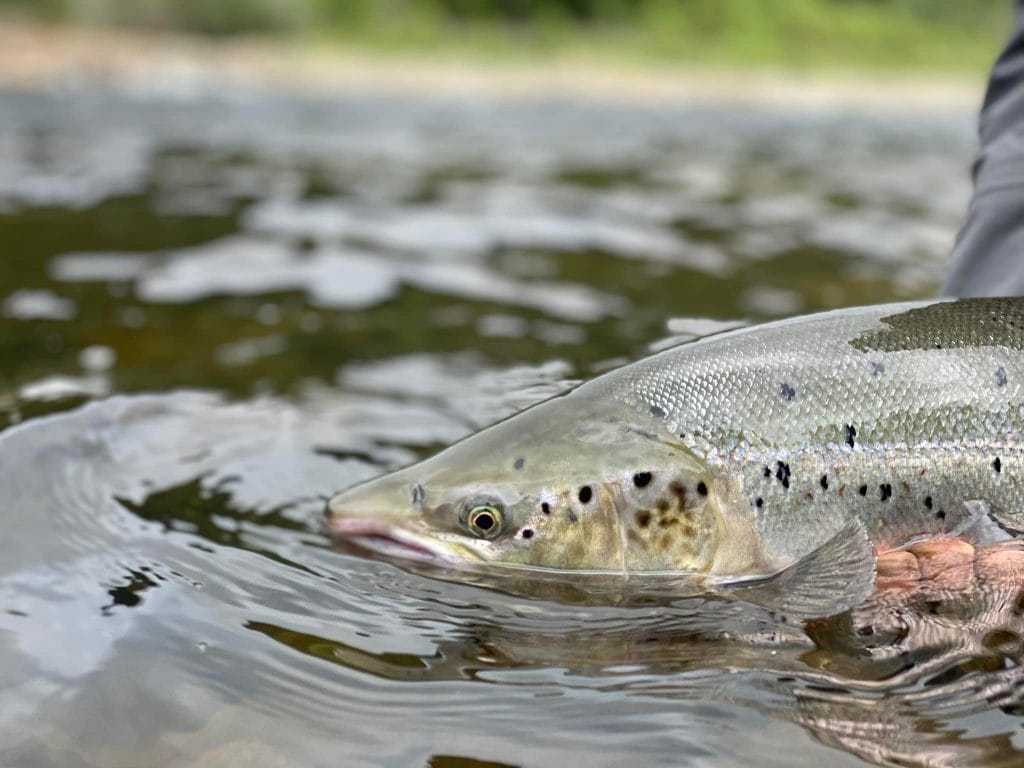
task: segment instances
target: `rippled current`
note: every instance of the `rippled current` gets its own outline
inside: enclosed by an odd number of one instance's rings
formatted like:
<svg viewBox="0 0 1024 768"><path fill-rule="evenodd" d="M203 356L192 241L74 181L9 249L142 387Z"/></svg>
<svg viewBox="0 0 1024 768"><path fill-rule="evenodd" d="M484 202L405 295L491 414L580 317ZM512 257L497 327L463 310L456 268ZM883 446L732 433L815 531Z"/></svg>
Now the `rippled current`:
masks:
<svg viewBox="0 0 1024 768"><path fill-rule="evenodd" d="M840 113L705 106L644 108L580 103L451 101L354 96L312 101L262 94L83 89L0 95L0 516L0 766L218 766L759 765L1020 765L1023 761L1021 597L1011 587L878 599L846 616L796 627L743 605L695 599L625 603L551 589L542 597L492 590L409 572L333 549L318 527L325 498L338 489L421 457L488 423L657 347L732 323L934 293L967 198L974 118L969 114Z"/></svg>

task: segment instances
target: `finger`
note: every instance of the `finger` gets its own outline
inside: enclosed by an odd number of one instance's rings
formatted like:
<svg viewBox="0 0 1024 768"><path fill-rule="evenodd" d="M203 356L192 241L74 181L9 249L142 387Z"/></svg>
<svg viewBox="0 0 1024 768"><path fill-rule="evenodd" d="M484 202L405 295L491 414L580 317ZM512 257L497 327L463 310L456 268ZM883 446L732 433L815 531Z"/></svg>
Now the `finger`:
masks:
<svg viewBox="0 0 1024 768"><path fill-rule="evenodd" d="M976 588L975 571L975 548L966 542L958 539L936 539L917 543L909 547L909 552L917 558L921 579L926 587L942 590L965 592Z"/></svg>
<svg viewBox="0 0 1024 768"><path fill-rule="evenodd" d="M985 585L1006 587L1013 586L1024 588L1024 542L1011 541L978 551L975 567L979 581Z"/></svg>
<svg viewBox="0 0 1024 768"><path fill-rule="evenodd" d="M916 588L920 575L917 558L912 553L905 551L895 551L878 555L877 564L876 588L880 590L911 589Z"/></svg>

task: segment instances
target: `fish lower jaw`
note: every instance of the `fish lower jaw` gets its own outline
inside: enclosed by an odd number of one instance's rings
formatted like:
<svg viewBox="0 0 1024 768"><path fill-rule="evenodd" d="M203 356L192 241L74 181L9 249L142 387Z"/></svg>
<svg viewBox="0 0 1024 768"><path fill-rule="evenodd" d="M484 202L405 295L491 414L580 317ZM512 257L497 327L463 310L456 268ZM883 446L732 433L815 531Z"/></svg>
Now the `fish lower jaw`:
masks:
<svg viewBox="0 0 1024 768"><path fill-rule="evenodd" d="M394 526L376 520L337 518L332 518L327 521L327 528L332 536L358 548L390 558L432 563L445 562L452 562L456 559L443 548Z"/></svg>

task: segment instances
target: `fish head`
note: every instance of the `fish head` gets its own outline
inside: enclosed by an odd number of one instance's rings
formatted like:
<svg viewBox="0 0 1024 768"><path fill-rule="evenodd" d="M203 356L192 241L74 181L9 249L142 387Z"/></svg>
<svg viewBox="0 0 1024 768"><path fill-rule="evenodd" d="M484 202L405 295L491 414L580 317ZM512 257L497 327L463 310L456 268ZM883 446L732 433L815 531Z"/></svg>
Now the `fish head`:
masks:
<svg viewBox="0 0 1024 768"><path fill-rule="evenodd" d="M514 566L572 571L621 572L645 571L704 572L710 567L723 534L722 518L716 503L712 479L705 465L683 446L636 428L627 419L612 417L567 418L575 409L557 408L558 400L545 403L466 439L424 461L340 493L328 502L327 528L336 538L386 556L452 565Z"/></svg>

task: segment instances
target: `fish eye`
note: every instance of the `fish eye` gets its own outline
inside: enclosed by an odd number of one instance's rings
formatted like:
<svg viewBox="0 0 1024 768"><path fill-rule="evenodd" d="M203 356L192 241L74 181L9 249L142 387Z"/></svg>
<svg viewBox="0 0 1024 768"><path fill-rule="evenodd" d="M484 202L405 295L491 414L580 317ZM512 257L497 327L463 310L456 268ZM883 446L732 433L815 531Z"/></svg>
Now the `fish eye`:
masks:
<svg viewBox="0 0 1024 768"><path fill-rule="evenodd" d="M467 528L475 535L481 538L492 538L500 532L502 524L502 512L498 504L488 503L478 503L473 506L468 513L465 520Z"/></svg>

